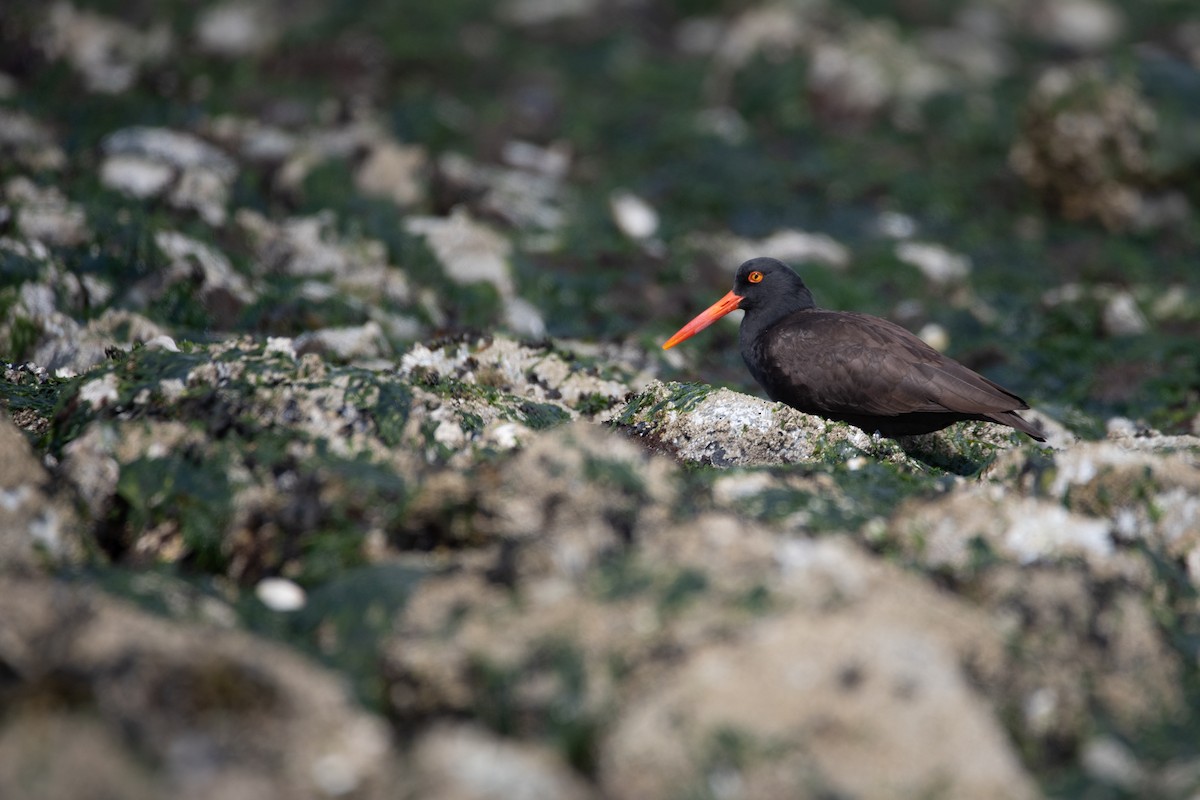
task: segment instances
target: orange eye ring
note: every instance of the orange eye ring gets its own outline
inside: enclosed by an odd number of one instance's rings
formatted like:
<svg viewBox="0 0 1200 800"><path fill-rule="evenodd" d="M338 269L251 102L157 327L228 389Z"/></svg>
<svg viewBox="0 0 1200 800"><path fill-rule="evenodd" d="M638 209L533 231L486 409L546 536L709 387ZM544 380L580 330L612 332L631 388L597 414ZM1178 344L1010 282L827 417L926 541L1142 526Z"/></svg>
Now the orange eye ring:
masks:
<svg viewBox="0 0 1200 800"><path fill-rule="evenodd" d="M751 283L759 283L763 280L764 276L761 271L753 271L747 276L747 280Z"/></svg>

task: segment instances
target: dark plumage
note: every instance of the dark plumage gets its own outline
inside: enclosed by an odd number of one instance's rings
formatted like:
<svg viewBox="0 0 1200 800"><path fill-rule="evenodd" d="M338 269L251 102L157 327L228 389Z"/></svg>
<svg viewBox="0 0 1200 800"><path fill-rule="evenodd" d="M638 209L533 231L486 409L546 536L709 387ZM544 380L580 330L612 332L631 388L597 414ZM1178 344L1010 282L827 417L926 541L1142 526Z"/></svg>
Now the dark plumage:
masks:
<svg viewBox="0 0 1200 800"><path fill-rule="evenodd" d="M819 309L801 278L782 262L769 258L755 258L739 266L732 291L681 329L664 346L664 350L691 336L738 307L745 311L739 335L741 354L752 375L771 398L804 412L843 422L891 437L931 432L963 420L985 420L1009 426L1043 442L1045 434L1015 412L1029 407L1020 397L933 349L907 330L887 320L860 313Z"/></svg>

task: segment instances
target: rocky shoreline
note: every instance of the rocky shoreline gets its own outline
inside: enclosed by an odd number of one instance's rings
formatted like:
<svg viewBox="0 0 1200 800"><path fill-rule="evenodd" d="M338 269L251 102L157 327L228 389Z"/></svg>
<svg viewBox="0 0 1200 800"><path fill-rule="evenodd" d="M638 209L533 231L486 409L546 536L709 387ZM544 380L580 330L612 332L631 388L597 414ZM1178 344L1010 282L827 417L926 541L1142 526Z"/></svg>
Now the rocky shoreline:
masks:
<svg viewBox="0 0 1200 800"><path fill-rule="evenodd" d="M731 391L652 380L632 363L493 336L417 345L386 368L339 367L282 339L178 347L141 345L69 380L26 367L6 370L10 415L47 448L40 458L12 422L5 421L6 476L4 662L11 672L9 730L36 728L48 748L68 753L112 752L102 778L116 792L196 785L208 793L263 783L279 796L319 796L341 781L358 796L444 796L513 783L536 796L660 797L726 780L754 798L821 787L868 797L934 791L1004 798L1039 794L1025 756L1076 748L1088 769L1133 791L1175 791L1200 765L1186 760L1161 773L1143 769L1111 734L1094 734L1098 718L1130 738L1186 706L1188 665L1171 639L1193 625L1200 564L1200 440L1112 431L1106 440L1037 446L983 423L895 443ZM26 743L1 759L17 776L37 757ZM325 663L323 670L279 651L279 639ZM15 400L56 394L54 407Z"/></svg>
<svg viewBox="0 0 1200 800"><path fill-rule="evenodd" d="M478 19L467 5L436 15L395 21L388 38L357 17L333 35L325 4L223 3L118 17L103 2L1 9L0 152L0 798L450 798L1191 797L1200 789L1200 432L1196 286L1185 279L1196 241L1193 153L1172 110L1200 70L1199 39L1170 39L1177 82L1107 78L1139 27L1108 3L980 4L937 27L809 2L704 13L512 1ZM893 441L752 396L729 328L717 325L686 354L657 348L751 254L803 264L822 298L887 315L1029 396L1047 444L983 422ZM674 140L623 136L683 86L696 90ZM968 186L906 153L942 148L997 171ZM624 88L633 112L573 108L595 73ZM454 96L509 62L523 65L494 108ZM869 142L878 177L855 173L857 141ZM1047 62L1037 77L1020 71L1016 51ZM956 103L953 129L931 123L941 103ZM1038 273L1003 261L1013 254L1055 266ZM922 204L924 172L948 197ZM611 11L638 33L596 28ZM995 193L967 215L981 184Z"/></svg>

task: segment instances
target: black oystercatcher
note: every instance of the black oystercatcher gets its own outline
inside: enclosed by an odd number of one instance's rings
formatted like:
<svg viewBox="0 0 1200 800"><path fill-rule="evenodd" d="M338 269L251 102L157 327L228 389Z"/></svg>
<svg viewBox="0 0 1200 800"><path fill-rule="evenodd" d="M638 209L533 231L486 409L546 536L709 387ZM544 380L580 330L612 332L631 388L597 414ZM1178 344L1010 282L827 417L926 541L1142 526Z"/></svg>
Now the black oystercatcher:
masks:
<svg viewBox="0 0 1200 800"><path fill-rule="evenodd" d="M865 431L891 437L932 432L964 420L984 420L1009 426L1039 441L1046 441L1042 432L1015 412L1029 407L1020 397L942 354L905 329L887 320L860 313L819 309L801 278L785 264L772 258L754 258L738 267L733 290L682 328L662 346L665 350L701 331L735 308L746 311L740 327L740 350L748 369L770 398L804 412L855 425Z"/></svg>

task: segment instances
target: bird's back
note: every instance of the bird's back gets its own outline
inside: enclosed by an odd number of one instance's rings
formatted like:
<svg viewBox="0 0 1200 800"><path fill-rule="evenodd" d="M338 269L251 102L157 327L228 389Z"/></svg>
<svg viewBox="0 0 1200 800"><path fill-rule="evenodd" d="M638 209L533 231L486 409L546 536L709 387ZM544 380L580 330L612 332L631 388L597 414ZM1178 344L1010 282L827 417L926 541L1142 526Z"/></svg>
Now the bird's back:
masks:
<svg viewBox="0 0 1200 800"><path fill-rule="evenodd" d="M742 343L742 353L750 371L771 398L806 412L844 420L868 429L872 425L891 436L935 430L962 419L988 419L1006 424L1040 438L1038 431L1012 412L1029 407L1019 397L930 347L906 329L878 317L851 312L805 309L793 313Z"/></svg>

